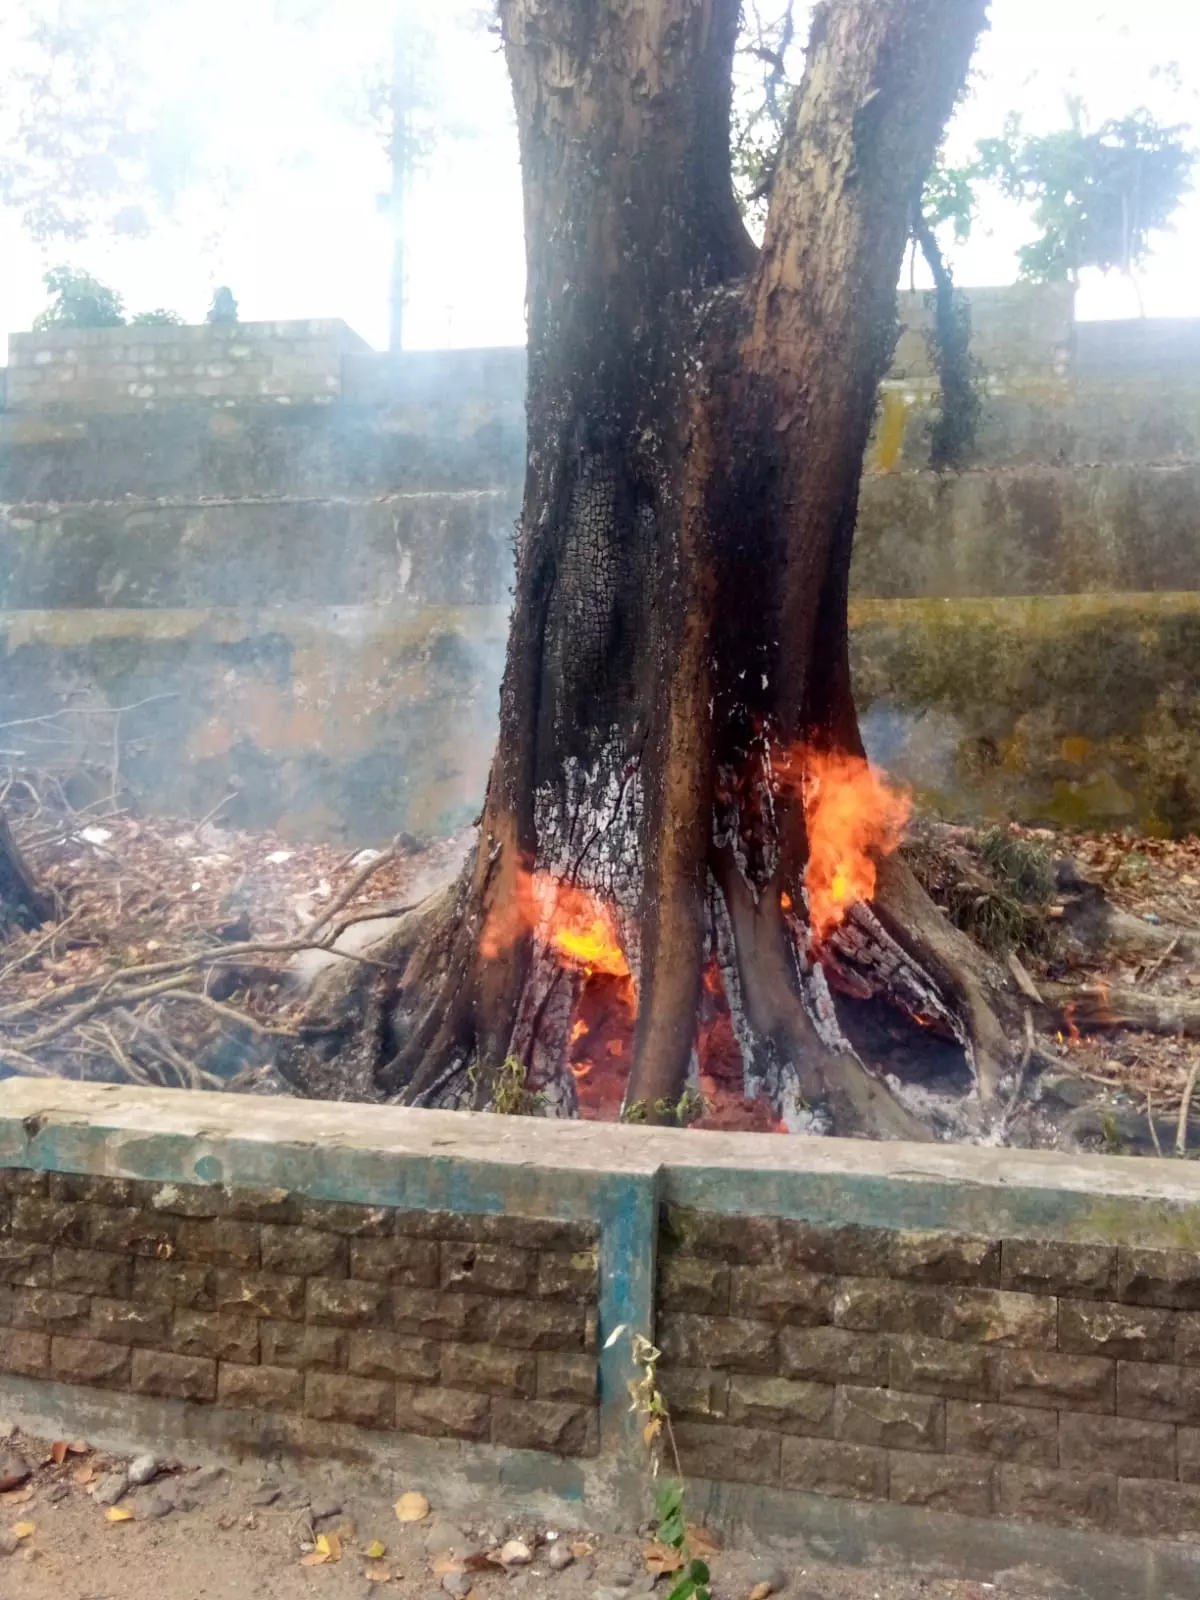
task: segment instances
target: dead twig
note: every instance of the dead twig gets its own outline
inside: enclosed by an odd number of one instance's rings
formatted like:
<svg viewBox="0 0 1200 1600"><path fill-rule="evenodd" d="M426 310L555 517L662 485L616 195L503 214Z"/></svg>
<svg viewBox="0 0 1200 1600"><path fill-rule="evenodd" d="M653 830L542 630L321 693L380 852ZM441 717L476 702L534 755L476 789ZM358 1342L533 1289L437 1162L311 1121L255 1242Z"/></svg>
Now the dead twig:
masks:
<svg viewBox="0 0 1200 1600"><path fill-rule="evenodd" d="M1149 1130L1156 1154L1159 1158L1163 1158L1163 1151L1155 1120L1151 1094L1147 1090L1146 1097L1146 1113Z"/></svg>
<svg viewBox="0 0 1200 1600"><path fill-rule="evenodd" d="M1022 1093L1028 1069L1035 1047L1035 1036L1032 1012L1027 1008L1024 1013L1024 1024L1025 1038L1021 1057L1018 1064L1014 1086L1003 1116L1003 1127L1007 1127Z"/></svg>
<svg viewBox="0 0 1200 1600"><path fill-rule="evenodd" d="M78 917L79 913L78 907L60 922L52 926L49 931L27 950L5 966L0 972L0 985L4 982L9 976L31 961L56 940L60 933Z"/></svg>
<svg viewBox="0 0 1200 1600"><path fill-rule="evenodd" d="M112 979L102 992L83 1004L74 1008L55 1022L21 1040L22 1046L27 1052L40 1047L101 1012L177 990L181 986L191 980L186 976L178 975L156 983L114 993L108 992ZM10 1015L14 1008L9 1008Z"/></svg>
<svg viewBox="0 0 1200 1600"><path fill-rule="evenodd" d="M374 874L397 857L397 848L394 843L389 849L365 864L317 917L313 919L305 930L306 936L311 939L322 929L355 897Z"/></svg>
<svg viewBox="0 0 1200 1600"><path fill-rule="evenodd" d="M215 819L224 808L240 795L240 791L235 789L229 793L206 813L195 826L197 833L209 823Z"/></svg>
<svg viewBox="0 0 1200 1600"><path fill-rule="evenodd" d="M284 956L311 950L333 950L333 939L360 918L350 918L326 939L316 940L308 938L289 941L258 941L211 948L186 956L126 967L102 977L83 979L67 988L52 991L32 1001L16 1003L0 1009L0 1023L25 1014L37 1013L66 1004L100 985L104 990L113 984L136 978L151 978L181 973L207 966L223 966L251 955ZM334 952L340 958L385 970L392 970L390 965L356 953L338 950ZM413 908L404 906L397 914Z"/></svg>
<svg viewBox="0 0 1200 1600"><path fill-rule="evenodd" d="M1179 946L1181 935L1176 935L1162 953L1145 971L1142 975L1140 981L1144 983L1149 982L1161 969L1174 953Z"/></svg>
<svg viewBox="0 0 1200 1600"><path fill-rule="evenodd" d="M1182 1158L1186 1157L1188 1140L1188 1124L1192 1101L1200 1071L1200 1059L1196 1059L1192 1065L1188 1074L1181 1103L1176 1138L1176 1155Z"/></svg>
<svg viewBox="0 0 1200 1600"><path fill-rule="evenodd" d="M60 718L72 716L119 716L151 704L180 698L180 690L156 694L122 706L69 706L56 711L0 723L0 732L14 728L48 724L52 724Z"/></svg>
<svg viewBox="0 0 1200 1600"><path fill-rule="evenodd" d="M163 986L163 996L167 999L199 1004L230 1023L241 1026L261 1036L295 1038L303 1037L298 1031L262 1023L249 1014L226 1005L199 991Z"/></svg>

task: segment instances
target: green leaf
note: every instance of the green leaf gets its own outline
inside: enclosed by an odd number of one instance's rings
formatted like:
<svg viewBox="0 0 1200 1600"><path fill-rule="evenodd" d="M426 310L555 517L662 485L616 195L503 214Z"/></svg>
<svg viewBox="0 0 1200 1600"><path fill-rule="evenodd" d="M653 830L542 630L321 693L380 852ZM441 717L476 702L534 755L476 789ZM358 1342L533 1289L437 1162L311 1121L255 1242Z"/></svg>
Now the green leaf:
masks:
<svg viewBox="0 0 1200 1600"><path fill-rule="evenodd" d="M682 1513L684 1504L684 1491L682 1485L675 1482L669 1482L660 1487L656 1496L657 1512L660 1520Z"/></svg>
<svg viewBox="0 0 1200 1600"><path fill-rule="evenodd" d="M691 1600L696 1594L696 1583L690 1576L685 1574L671 1591L668 1600Z"/></svg>

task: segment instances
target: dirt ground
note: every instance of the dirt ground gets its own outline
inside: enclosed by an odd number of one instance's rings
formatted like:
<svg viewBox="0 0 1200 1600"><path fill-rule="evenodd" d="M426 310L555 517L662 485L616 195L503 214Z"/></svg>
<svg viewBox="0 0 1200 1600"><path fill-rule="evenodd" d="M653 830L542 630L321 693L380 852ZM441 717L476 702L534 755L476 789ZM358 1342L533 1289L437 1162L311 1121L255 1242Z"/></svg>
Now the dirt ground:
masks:
<svg viewBox="0 0 1200 1600"><path fill-rule="evenodd" d="M0 1422L0 1478L14 1456L33 1468L25 1484L0 1496L0 1594L7 1600L323 1600L557 1600L628 1600L671 1593L670 1579L647 1572L643 1544L506 1518L503 1502L478 1506L470 1517L442 1514L434 1504L423 1521L400 1524L393 1499L344 1468L241 1465L195 1468L163 1460L150 1483L129 1490L108 1509L98 1503L130 1462L85 1447L55 1462L52 1444L19 1436ZM755 1586L760 1600L769 1592L803 1600L1047 1600L1049 1592L1001 1577L995 1584L908 1576L894 1572L808 1567L743 1550L720 1550L709 1556L714 1600L747 1600ZM523 1542L531 1558L527 1564L464 1573L470 1559L510 1541ZM552 1570L554 1548L575 1551L563 1571ZM337 1559L314 1560L324 1554L320 1536Z"/></svg>

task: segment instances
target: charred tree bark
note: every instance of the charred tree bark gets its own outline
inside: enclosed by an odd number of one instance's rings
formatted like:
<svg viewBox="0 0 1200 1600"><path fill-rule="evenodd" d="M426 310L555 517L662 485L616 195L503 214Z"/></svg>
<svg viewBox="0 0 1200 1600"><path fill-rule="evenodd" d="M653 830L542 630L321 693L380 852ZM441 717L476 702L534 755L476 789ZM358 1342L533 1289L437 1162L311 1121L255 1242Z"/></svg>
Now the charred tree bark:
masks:
<svg viewBox="0 0 1200 1600"><path fill-rule="evenodd" d="M475 858L456 891L402 932L392 956L403 969L384 1040L383 1092L427 1104L469 1069L482 1090L510 1051L546 1083L563 1057L577 984L548 947L544 915L527 913L529 876L610 907L637 986L637 1022L627 1099L653 1116L678 1098L689 1076L705 960L720 961L748 1073L784 1109L815 1108L840 1131L919 1137L923 1130L854 1054L843 1036L804 919L807 844L796 757L803 748L862 750L850 687L847 618L850 553L864 451L895 336L895 296L911 209L983 26L987 0L832 0L817 9L802 87L782 146L761 256L747 237L732 199L728 116L740 0L499 0L520 135L529 279L528 466L498 745ZM928 901L922 926L903 934L869 918L850 940L859 963L882 951L936 1007L941 989L968 1046L988 1024L986 999L956 967Z"/></svg>
<svg viewBox="0 0 1200 1600"><path fill-rule="evenodd" d="M18 926L29 928L38 925L50 917L52 906L49 897L40 890L20 851L4 813L0 810L0 935L7 927Z"/></svg>

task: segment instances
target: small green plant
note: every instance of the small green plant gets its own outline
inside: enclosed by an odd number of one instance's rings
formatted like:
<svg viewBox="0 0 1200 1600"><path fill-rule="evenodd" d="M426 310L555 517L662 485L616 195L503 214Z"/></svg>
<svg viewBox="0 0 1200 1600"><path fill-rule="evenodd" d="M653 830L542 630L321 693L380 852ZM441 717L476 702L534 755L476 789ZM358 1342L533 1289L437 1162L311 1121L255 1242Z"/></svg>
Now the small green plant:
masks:
<svg viewBox="0 0 1200 1600"><path fill-rule="evenodd" d="M687 1126L701 1117L709 1110L709 1103L699 1091L690 1087L685 1089L678 1101L663 1098L654 1102L653 1110L656 1118L661 1122L674 1122L681 1126ZM644 1105L637 1103L641 1109L641 1115L635 1118L627 1113L625 1121L648 1121Z"/></svg>
<svg viewBox="0 0 1200 1600"><path fill-rule="evenodd" d="M634 1101L622 1110L621 1121L633 1124L643 1124L649 1121L649 1107L645 1101Z"/></svg>
<svg viewBox="0 0 1200 1600"><path fill-rule="evenodd" d="M496 1077L492 1093L491 1110L497 1114L511 1116L535 1116L545 1103L544 1096L529 1091L527 1085L527 1067L515 1055L508 1055Z"/></svg>
<svg viewBox="0 0 1200 1600"><path fill-rule="evenodd" d="M1055 885L1052 853L1045 845L1025 839L1002 828L994 828L984 835L980 845L981 858L990 871L1004 882L1018 898L1027 903L1045 905L1052 897Z"/></svg>
<svg viewBox="0 0 1200 1600"><path fill-rule="evenodd" d="M135 313L130 320L133 325L177 326L184 326L183 318L173 311L163 308L156 309Z"/></svg>
<svg viewBox="0 0 1200 1600"><path fill-rule="evenodd" d="M654 1560L660 1574L670 1574L674 1581L666 1600L711 1600L709 1567L692 1549L701 1530L690 1528L686 1515L686 1491L669 1409L659 1386L657 1371L662 1352L644 1335L632 1334L632 1361L639 1374L628 1381L632 1412L643 1419L642 1438L650 1456L652 1476L658 1478L665 1446L669 1453L676 1477L656 1487L656 1519ZM629 1330L621 1325L608 1336L605 1348L612 1348Z"/></svg>
<svg viewBox="0 0 1200 1600"><path fill-rule="evenodd" d="M1118 1155L1125 1153L1125 1147L1114 1111L1110 1108L1102 1108L1100 1115L1101 1137L1105 1154Z"/></svg>

